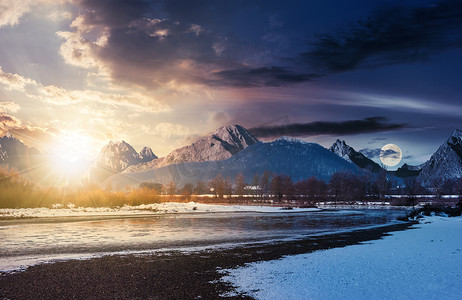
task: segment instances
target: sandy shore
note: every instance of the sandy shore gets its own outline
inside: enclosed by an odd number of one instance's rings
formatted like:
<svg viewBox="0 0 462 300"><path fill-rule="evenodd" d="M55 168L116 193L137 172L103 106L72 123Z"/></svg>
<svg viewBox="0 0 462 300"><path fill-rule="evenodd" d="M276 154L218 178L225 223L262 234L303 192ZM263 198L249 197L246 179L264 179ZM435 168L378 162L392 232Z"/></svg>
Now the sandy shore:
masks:
<svg viewBox="0 0 462 300"><path fill-rule="evenodd" d="M370 240L378 239L390 232L408 229L413 223L401 223L369 229L362 229L349 232L312 237L296 241L252 245L223 250L207 250L191 253L168 252L140 255L109 256L81 261L76 260L33 266L23 272L0 274L0 298L11 299L198 299L218 299L221 294L233 291L232 287L219 280L223 275L219 270L233 268L251 262L277 259L287 255L306 253L318 250L347 246ZM243 295L235 295L229 299L249 299Z"/></svg>

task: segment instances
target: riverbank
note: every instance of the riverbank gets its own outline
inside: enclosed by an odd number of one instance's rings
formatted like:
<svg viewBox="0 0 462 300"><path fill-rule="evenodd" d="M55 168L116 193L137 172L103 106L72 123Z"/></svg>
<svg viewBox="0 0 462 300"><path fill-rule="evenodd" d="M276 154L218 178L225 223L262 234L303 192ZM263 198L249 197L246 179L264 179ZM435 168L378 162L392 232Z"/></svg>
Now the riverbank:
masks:
<svg viewBox="0 0 462 300"><path fill-rule="evenodd" d="M215 299L226 293L230 299L245 299L250 298L242 293L235 293L231 284L222 281L223 270L239 267L249 263L279 259L284 256L308 253L314 251L348 246L382 238L393 232L410 228L414 223L399 223L395 224L334 234L313 236L304 239L268 244L250 244L227 249L194 251L188 252L170 251L139 255L116 255L86 260L74 260L33 266L22 272L0 274L0 297L12 299L67 299L72 298L85 299Z"/></svg>
<svg viewBox="0 0 462 300"><path fill-rule="evenodd" d="M310 207L306 208L292 207L253 205L225 204L208 204L193 202L161 202L163 203L146 204L135 206L127 206L111 208L109 207L76 207L72 205L68 207L52 208L41 207L39 208L26 208L12 209L8 208L0 209L0 221L5 220L36 218L76 217L113 216L140 216L166 214L185 213L209 213L213 212L218 213L251 212L274 213L282 212L289 213L319 211L319 208Z"/></svg>
<svg viewBox="0 0 462 300"><path fill-rule="evenodd" d="M363 244L285 257L276 261L251 263L239 268L228 270L224 280L237 287L237 291L258 299L399 299L460 299L462 287L462 217L443 217L426 217L412 230L394 232L389 236Z"/></svg>

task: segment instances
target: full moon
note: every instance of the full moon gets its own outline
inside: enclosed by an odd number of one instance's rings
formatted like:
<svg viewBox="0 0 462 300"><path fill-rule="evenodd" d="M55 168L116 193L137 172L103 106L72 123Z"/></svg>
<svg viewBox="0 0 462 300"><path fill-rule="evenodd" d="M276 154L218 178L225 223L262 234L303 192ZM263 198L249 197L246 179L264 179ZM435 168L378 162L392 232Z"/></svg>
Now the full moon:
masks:
<svg viewBox="0 0 462 300"><path fill-rule="evenodd" d="M380 159L383 164L389 167L392 167L400 163L400 162L402 158L402 154L401 150L397 145L393 144L387 144L381 148L380 155Z"/></svg>

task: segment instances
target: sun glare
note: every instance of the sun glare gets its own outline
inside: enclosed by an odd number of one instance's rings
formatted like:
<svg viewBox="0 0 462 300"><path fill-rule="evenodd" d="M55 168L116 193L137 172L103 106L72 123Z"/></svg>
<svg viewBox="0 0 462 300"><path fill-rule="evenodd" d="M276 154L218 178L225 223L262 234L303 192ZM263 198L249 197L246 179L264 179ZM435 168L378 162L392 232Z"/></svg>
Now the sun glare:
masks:
<svg viewBox="0 0 462 300"><path fill-rule="evenodd" d="M95 152L95 142L91 137L83 135L77 132L70 132L72 133L67 133L59 138L57 143L51 146L52 161L53 167L58 173L67 177L77 176L90 162Z"/></svg>

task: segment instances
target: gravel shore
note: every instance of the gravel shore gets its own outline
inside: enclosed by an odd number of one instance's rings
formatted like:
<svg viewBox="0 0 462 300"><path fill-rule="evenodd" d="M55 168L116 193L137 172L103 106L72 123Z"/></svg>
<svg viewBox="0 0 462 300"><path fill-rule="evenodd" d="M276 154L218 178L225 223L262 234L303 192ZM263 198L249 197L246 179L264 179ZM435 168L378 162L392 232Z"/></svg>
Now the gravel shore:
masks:
<svg viewBox="0 0 462 300"><path fill-rule="evenodd" d="M390 232L408 229L414 223L401 223L370 229L362 229L349 232L310 237L295 241L241 246L231 249L209 250L187 253L172 251L152 254L108 256L86 260L74 260L34 266L22 272L0 274L0 298L5 299L216 299L225 293L231 296L227 299L251 299L247 296L233 293L233 288L219 280L223 275L219 270L233 268L251 262L279 259L283 256L312 252L318 250L347 246L371 240L379 239Z"/></svg>

